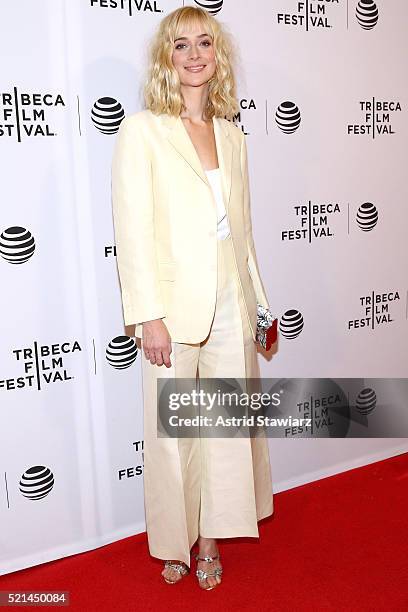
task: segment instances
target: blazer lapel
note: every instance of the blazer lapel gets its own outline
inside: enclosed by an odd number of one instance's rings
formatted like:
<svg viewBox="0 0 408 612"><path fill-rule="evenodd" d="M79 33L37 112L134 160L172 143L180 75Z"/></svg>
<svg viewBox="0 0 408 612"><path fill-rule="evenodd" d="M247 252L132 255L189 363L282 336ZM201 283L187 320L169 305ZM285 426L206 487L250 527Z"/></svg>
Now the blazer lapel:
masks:
<svg viewBox="0 0 408 612"><path fill-rule="evenodd" d="M233 151L232 140L229 133L229 123L217 118L213 118L214 126L214 130L221 176L222 187L224 199L224 204L228 217L228 209L230 200L232 167L233 161Z"/></svg>
<svg viewBox="0 0 408 612"><path fill-rule="evenodd" d="M167 138L170 143L192 169L207 185L211 187L196 150L188 133L180 117L177 117L167 114L160 115L162 124L167 132ZM223 121L216 117L213 117L213 122L216 145L221 177L222 189L226 211L228 212L228 206L230 198L231 186L231 178L233 151L228 123Z"/></svg>

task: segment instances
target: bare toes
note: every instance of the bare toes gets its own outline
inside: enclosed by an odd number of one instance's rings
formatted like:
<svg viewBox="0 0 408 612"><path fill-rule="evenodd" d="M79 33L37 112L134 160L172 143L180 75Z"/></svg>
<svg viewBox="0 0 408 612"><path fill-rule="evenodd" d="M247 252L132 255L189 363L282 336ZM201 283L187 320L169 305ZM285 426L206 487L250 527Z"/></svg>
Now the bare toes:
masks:
<svg viewBox="0 0 408 612"><path fill-rule="evenodd" d="M170 580L168 581L174 582L178 581L181 577L180 574L171 568L166 568L162 573L165 579Z"/></svg>

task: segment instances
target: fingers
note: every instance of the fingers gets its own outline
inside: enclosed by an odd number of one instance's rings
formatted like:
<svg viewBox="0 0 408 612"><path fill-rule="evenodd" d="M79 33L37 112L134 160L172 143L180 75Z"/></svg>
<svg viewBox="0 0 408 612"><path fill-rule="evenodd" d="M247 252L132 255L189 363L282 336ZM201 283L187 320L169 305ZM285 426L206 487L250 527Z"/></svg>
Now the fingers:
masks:
<svg viewBox="0 0 408 612"><path fill-rule="evenodd" d="M169 345L163 352L162 350L163 362L166 367L171 367L170 354L172 350L171 345L170 343Z"/></svg>
<svg viewBox="0 0 408 612"><path fill-rule="evenodd" d="M158 360L160 363L161 359L161 350L152 347L150 348L144 348L144 353L146 357L150 362L152 365L157 364Z"/></svg>
<svg viewBox="0 0 408 612"><path fill-rule="evenodd" d="M169 341L165 348L154 348L152 347L148 348L144 346L143 348L146 359L148 359L152 365L162 366L163 364L167 367L171 367L170 355L172 351L171 342Z"/></svg>
<svg viewBox="0 0 408 612"><path fill-rule="evenodd" d="M142 346L146 359L149 360L152 365L162 366L163 364L167 367L171 367L170 354L172 352L171 337L166 326L161 319L156 320L143 322Z"/></svg>

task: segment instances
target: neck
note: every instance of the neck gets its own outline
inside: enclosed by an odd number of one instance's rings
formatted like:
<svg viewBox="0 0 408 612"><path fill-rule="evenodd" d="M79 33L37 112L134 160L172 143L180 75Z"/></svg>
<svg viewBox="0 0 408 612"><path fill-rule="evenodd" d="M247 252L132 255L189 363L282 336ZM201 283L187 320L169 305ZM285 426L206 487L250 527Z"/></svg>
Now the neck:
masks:
<svg viewBox="0 0 408 612"><path fill-rule="evenodd" d="M192 123L198 124L209 121L205 115L205 110L208 99L208 83L204 83L202 86L196 87L187 86L181 85L181 91L186 109L180 115L182 119L187 119Z"/></svg>

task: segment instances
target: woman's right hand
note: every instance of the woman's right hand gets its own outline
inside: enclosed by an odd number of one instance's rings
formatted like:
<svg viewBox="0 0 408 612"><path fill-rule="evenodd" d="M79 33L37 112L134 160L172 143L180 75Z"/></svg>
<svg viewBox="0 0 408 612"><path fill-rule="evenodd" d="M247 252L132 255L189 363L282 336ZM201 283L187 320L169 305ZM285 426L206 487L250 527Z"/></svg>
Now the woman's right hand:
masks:
<svg viewBox="0 0 408 612"><path fill-rule="evenodd" d="M164 364L167 367L171 367L170 354L172 351L170 335L166 326L162 319L157 319L155 320L143 322L142 327L142 348L147 359L150 360L151 364L160 366Z"/></svg>

